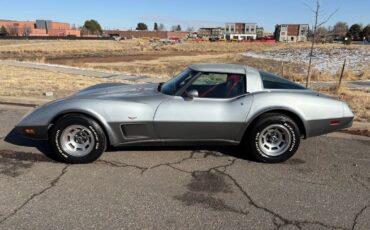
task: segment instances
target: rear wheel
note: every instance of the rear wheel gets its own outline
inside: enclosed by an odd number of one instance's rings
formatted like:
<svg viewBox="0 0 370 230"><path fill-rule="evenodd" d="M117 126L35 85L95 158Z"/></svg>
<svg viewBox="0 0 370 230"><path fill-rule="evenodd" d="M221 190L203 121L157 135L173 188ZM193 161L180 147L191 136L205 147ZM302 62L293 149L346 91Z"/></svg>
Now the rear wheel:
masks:
<svg viewBox="0 0 370 230"><path fill-rule="evenodd" d="M98 123L92 119L82 115L67 115L58 120L56 124L52 128L50 134L50 143L57 158L66 163L88 163L94 161L99 158L106 148L106 137L104 132Z"/></svg>
<svg viewBox="0 0 370 230"><path fill-rule="evenodd" d="M298 126L292 119L285 115L276 113L268 113L261 116L251 129L247 136L246 141L249 143L245 143L249 148L250 152L254 158L260 161L268 163L275 163L282 162L290 158L298 149L300 142L300 134Z"/></svg>

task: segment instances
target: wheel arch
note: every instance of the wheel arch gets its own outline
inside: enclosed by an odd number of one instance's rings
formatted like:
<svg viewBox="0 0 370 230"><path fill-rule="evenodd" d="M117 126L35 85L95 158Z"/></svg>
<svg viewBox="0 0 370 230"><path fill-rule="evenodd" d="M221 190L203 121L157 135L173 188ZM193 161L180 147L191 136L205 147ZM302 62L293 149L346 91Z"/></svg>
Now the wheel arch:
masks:
<svg viewBox="0 0 370 230"><path fill-rule="evenodd" d="M105 135L107 139L107 146L111 145L111 143L112 137L111 137L109 132L108 131L109 127L105 124L107 123L101 121L96 114L95 114L85 111L71 110L73 111L65 111L62 113L58 114L54 117L53 117L49 123L48 128L48 135L50 132L51 128L57 121L66 116L73 115L78 115L87 117L93 120L99 124L105 134Z"/></svg>
<svg viewBox="0 0 370 230"><path fill-rule="evenodd" d="M300 133L303 138L306 138L307 133L306 132L307 130L302 117L298 115L299 114L295 112L288 109L282 108L276 108L274 109L266 110L259 113L254 116L250 122L249 121L247 127L245 130L243 134L242 139L243 140L256 122L262 117L260 116L270 113L277 113L285 115L292 119L297 125L299 129Z"/></svg>

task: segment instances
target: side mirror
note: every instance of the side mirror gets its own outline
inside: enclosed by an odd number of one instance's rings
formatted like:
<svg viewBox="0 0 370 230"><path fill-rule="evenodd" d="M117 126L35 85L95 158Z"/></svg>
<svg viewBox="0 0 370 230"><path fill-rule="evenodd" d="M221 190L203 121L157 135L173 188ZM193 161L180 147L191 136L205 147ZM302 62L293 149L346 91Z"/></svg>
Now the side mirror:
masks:
<svg viewBox="0 0 370 230"><path fill-rule="evenodd" d="M199 95L198 91L194 89L192 90L191 90L187 92L186 93L187 97L191 99L195 97L198 97Z"/></svg>

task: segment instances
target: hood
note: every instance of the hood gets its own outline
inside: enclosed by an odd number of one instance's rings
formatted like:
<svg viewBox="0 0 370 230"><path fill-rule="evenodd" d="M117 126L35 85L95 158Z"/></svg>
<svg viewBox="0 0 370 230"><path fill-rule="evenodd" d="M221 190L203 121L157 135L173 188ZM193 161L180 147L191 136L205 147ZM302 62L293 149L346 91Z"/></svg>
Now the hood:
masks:
<svg viewBox="0 0 370 230"><path fill-rule="evenodd" d="M122 99L140 97L150 97L161 94L157 90L158 84L132 84L116 83L105 83L103 84L99 84L85 89L77 93L72 96L74 98L102 99L115 99L113 98Z"/></svg>

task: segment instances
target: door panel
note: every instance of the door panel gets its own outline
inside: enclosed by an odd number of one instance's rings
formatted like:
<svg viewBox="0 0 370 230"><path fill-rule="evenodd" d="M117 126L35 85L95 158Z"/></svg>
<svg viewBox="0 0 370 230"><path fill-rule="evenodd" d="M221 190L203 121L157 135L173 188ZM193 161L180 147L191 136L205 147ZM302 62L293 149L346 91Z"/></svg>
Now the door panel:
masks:
<svg viewBox="0 0 370 230"><path fill-rule="evenodd" d="M176 96L169 100L163 102L158 108L154 118L154 127L156 132L161 139L165 139L206 140L210 139L227 140L235 140L249 112L252 103L253 97L252 95L245 95L240 97L231 99L222 99L200 98L186 99L180 96Z"/></svg>

